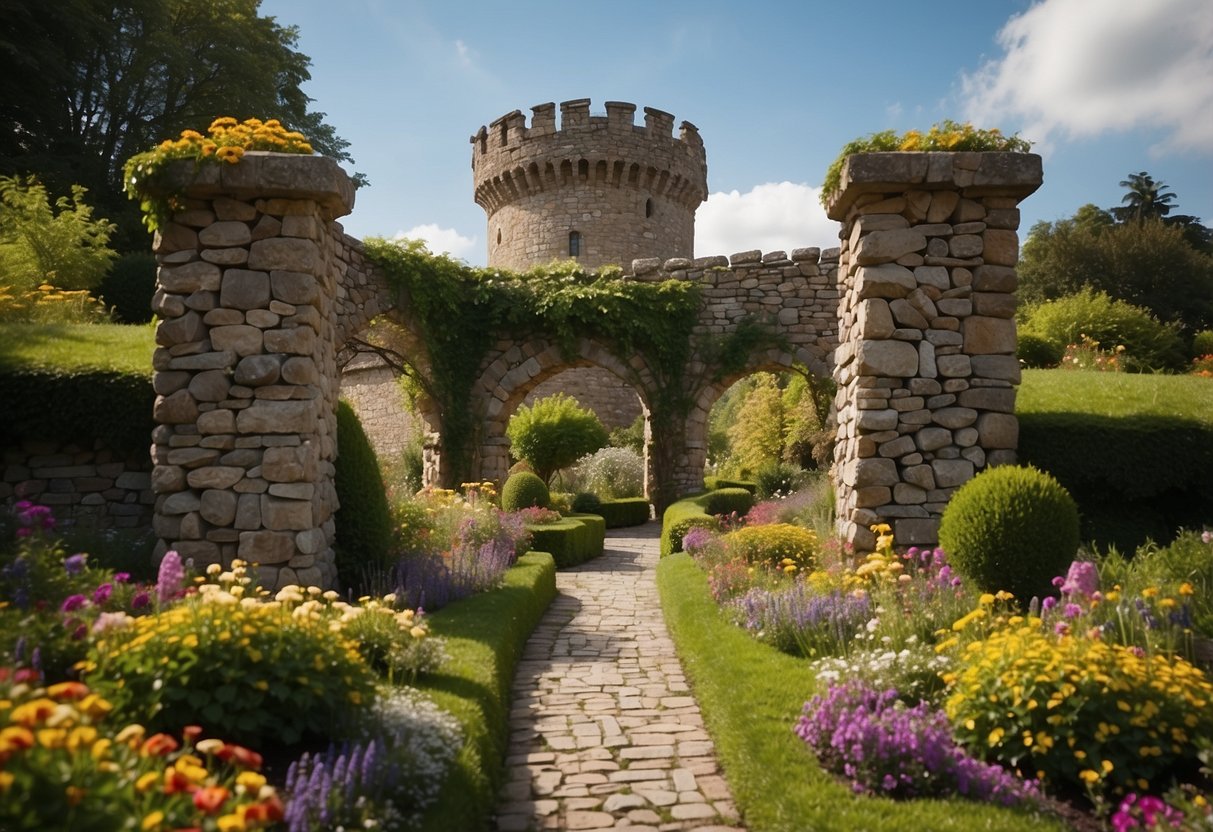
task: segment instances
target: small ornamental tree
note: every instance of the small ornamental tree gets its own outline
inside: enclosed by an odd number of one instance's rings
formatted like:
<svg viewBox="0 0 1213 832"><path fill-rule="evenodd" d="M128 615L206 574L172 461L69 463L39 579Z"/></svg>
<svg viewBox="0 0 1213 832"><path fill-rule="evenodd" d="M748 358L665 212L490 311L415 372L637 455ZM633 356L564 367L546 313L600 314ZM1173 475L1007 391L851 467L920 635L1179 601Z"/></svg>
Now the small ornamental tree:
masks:
<svg viewBox="0 0 1213 832"><path fill-rule="evenodd" d="M557 471L571 465L583 456L592 453L605 446L609 440L607 431L593 412L580 406L573 397L559 393L537 401L531 407L521 406L511 418L507 430L513 456L529 463L540 478L547 484Z"/></svg>

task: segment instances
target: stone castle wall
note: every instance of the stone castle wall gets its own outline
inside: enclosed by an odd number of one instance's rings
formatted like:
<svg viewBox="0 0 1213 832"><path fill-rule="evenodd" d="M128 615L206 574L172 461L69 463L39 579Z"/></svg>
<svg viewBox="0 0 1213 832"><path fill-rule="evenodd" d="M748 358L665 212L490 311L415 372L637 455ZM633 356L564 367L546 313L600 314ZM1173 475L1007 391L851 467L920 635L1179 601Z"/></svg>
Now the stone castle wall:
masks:
<svg viewBox="0 0 1213 832"><path fill-rule="evenodd" d="M564 393L576 399L581 406L593 411L608 430L630 427L643 413L641 401L631 386L607 370L587 367L563 372L537 385L523 400L523 405L532 406L537 400L559 393Z"/></svg>
<svg viewBox="0 0 1213 832"><path fill-rule="evenodd" d="M634 259L655 256L692 256L695 208L707 198L705 149L696 127L683 121L677 138L672 135L674 116L646 107L644 127L634 125L635 104L606 102L607 116L591 116L589 99L562 102L561 123L557 129L554 103L535 106L529 128L521 111L515 111L480 129L471 139L476 202L487 211L488 265L522 271L534 266L570 257L570 233L580 234L578 261L590 269L609 264L625 265Z"/></svg>
<svg viewBox="0 0 1213 832"><path fill-rule="evenodd" d="M843 223L839 284L842 294L836 362L838 439L835 476L840 532L859 547L871 548L875 542L870 525L889 522L900 545L936 543L939 519L954 490L987 466L1014 462L1019 433L1014 409L1020 366L1016 357L1015 298L1019 215L1018 202L1041 184L1040 156L1009 153L876 153L850 157L844 169L841 188L827 213Z"/></svg>
<svg viewBox="0 0 1213 832"><path fill-rule="evenodd" d="M3 450L3 476L0 482L0 503L9 506L20 500L29 500L52 508L59 525L91 529L150 527L155 499L151 485L151 466L146 452L118 453L98 442L88 445L38 438Z"/></svg>

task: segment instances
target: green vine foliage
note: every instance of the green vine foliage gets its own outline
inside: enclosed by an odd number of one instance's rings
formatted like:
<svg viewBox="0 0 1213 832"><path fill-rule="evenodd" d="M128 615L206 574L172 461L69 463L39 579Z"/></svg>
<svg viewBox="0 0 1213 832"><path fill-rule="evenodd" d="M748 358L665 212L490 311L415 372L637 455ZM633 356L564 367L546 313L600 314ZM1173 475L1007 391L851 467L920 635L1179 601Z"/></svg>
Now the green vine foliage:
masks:
<svg viewBox="0 0 1213 832"><path fill-rule="evenodd" d="M380 267L400 298L428 353L429 372L424 384L442 413L443 454L452 459L454 482L468 475L476 429L470 393L486 356L500 337L552 339L571 360L579 340L588 337L599 341L625 362L639 354L653 373L656 389L646 389L655 431L672 424L675 415L687 407L685 375L692 348L691 337L701 300L698 285L685 281L648 282L624 279L618 267L589 272L572 262L539 267L522 274L496 269L472 267L446 256L431 254L420 241L367 240L365 254Z"/></svg>
<svg viewBox="0 0 1213 832"><path fill-rule="evenodd" d="M978 129L968 122L960 123L950 120L945 120L934 125L927 131L910 130L902 134L889 130L874 133L847 143L827 170L820 197L823 206L827 206L840 187L842 168L848 156L862 153L900 151L905 152L928 151L949 151L953 152L990 151L1029 152L1032 144L1016 134L1007 137L998 129Z"/></svg>

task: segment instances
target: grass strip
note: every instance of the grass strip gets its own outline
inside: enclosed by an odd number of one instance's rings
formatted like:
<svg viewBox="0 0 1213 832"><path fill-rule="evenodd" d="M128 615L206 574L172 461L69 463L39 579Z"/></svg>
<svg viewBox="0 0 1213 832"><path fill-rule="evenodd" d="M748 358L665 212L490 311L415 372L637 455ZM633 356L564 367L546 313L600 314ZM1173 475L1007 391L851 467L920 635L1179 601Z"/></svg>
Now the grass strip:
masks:
<svg viewBox="0 0 1213 832"><path fill-rule="evenodd" d="M959 799L899 801L855 795L848 786L820 768L813 753L792 731L805 701L815 692L815 680L808 663L756 641L745 632L724 620L710 595L705 574L685 553L662 558L656 572L664 616L747 828L751 832L794 832L836 830L883 832L919 830L1064 830L1062 823L1022 810L1005 809Z"/></svg>
<svg viewBox="0 0 1213 832"><path fill-rule="evenodd" d="M1016 412L1021 415L1043 413L1056 414L1065 413L1112 417L1144 417L1153 416L1198 422L1213 425L1213 380L1193 375L1136 374L1091 371L1024 369L1016 403Z"/></svg>
<svg viewBox="0 0 1213 832"><path fill-rule="evenodd" d="M34 324L0 324L0 370L32 369L70 372L96 370L150 377L152 373L152 355L155 348L155 330L151 325L75 324L40 325Z"/></svg>
<svg viewBox="0 0 1213 832"><path fill-rule="evenodd" d="M444 638L448 658L441 671L418 680L416 686L459 720L466 740L435 804L427 812L421 828L435 832L486 829L504 773L504 762L509 736L508 722L510 691L515 669L528 639L555 595L555 563L548 553L529 552L507 573L502 588L461 600L427 617L433 634Z"/></svg>

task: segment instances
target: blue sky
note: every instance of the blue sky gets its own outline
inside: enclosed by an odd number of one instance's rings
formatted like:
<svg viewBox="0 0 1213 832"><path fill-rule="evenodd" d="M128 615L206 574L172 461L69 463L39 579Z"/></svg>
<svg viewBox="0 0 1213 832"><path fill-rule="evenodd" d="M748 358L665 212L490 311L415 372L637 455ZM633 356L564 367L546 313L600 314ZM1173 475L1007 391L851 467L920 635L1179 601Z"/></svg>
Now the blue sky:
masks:
<svg viewBox="0 0 1213 832"><path fill-rule="evenodd" d="M472 199L469 137L481 126L516 108L589 97L593 113L614 99L662 109L699 126L707 151L710 198L697 212L696 256L836 243L837 226L825 218L816 197L825 169L846 141L878 130L924 128L947 117L1020 133L1044 156L1045 184L1021 205L1023 235L1036 220L1059 220L1089 201L1106 208L1119 203L1127 174L1145 170L1177 193L1179 210L1213 223L1213 4L1207 0L987 0L979 2L820 2L639 0L567 2L463 0L263 0L261 12L300 29L299 48L312 58L312 80L303 87L350 145L356 168L371 179L344 225L355 237L413 235L478 265L485 261L485 216Z"/></svg>

